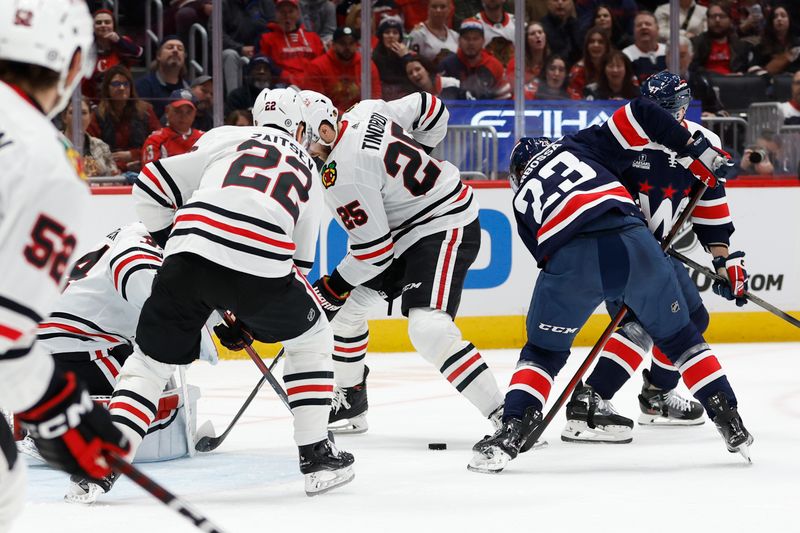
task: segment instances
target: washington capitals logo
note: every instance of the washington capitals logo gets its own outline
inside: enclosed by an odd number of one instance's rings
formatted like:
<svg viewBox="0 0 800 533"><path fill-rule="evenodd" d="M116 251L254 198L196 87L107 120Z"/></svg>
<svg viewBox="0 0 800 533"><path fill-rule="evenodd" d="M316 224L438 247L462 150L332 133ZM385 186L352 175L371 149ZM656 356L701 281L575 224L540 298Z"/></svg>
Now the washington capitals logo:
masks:
<svg viewBox="0 0 800 533"><path fill-rule="evenodd" d="M323 166L321 173L322 181L325 188L329 188L335 184L337 177L336 162L334 161Z"/></svg>

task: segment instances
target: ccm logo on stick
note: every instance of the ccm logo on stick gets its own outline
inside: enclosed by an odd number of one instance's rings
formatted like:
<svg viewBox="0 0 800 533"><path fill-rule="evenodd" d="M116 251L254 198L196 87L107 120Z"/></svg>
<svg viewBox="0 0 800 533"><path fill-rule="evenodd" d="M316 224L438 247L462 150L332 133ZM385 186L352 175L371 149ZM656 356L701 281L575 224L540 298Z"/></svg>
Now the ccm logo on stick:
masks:
<svg viewBox="0 0 800 533"><path fill-rule="evenodd" d="M579 328L573 328L558 326L549 325L549 324L540 323L538 328L545 331L549 331L555 333L559 333L568 334L577 332Z"/></svg>

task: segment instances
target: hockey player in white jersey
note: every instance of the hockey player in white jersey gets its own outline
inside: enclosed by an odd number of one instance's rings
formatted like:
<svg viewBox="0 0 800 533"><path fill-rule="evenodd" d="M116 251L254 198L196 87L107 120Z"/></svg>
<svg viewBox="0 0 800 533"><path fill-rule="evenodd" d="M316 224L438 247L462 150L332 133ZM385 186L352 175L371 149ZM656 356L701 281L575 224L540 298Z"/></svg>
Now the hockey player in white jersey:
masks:
<svg viewBox="0 0 800 533"><path fill-rule="evenodd" d="M62 277L80 235L88 192L78 176L79 156L48 120L64 107L73 89L94 67L92 20L84 3L74 0L25 1L5 0L0 3L0 181L0 262L3 274L0 278L0 407L16 413L50 463L66 471L100 478L111 472L102 455L107 452L124 453L127 448L121 433L114 428L106 411L94 405L72 374L56 371L51 355L36 342L37 324L46 316L60 292ZM13 438L4 417L0 416L0 532L6 532L20 508L24 494L24 462L17 458Z"/></svg>
<svg viewBox="0 0 800 533"><path fill-rule="evenodd" d="M471 187L461 182L459 170L449 162L436 160L428 155L445 136L449 115L443 101L423 91L394 101L370 100L359 103L338 119L335 107L325 95L303 90L312 141L323 145L322 155L327 161L320 172L327 205L349 236L349 253L328 276L322 276L314 285L334 328L334 363L337 389L331 413L332 429L347 432L364 432L367 428L366 366L364 361L368 339L367 311L384 297L390 300L401 295L401 312L409 318L408 334L415 349L487 418L499 420L503 399L494 377L474 344L464 340L453 320L457 312L467 270L477 256L480 244L478 209Z"/></svg>
<svg viewBox="0 0 800 533"><path fill-rule="evenodd" d="M254 127L224 127L212 129L199 140L193 152L146 164L135 183L134 191L137 213L158 244L164 246L164 260L138 322L134 352L122 367L111 410L115 423L130 440L135 451L156 414L156 401L176 366L190 364L197 356L201 329L214 310L231 310L238 322L220 335L229 345L253 338L265 342L282 342L287 354L284 375L290 405L294 416L294 432L307 494L314 495L352 480L353 455L338 451L327 438L327 421L333 394L332 331L304 274L312 266L322 207L321 191L315 179L317 168L302 144L306 130L297 92L278 88L261 92L254 105Z"/></svg>

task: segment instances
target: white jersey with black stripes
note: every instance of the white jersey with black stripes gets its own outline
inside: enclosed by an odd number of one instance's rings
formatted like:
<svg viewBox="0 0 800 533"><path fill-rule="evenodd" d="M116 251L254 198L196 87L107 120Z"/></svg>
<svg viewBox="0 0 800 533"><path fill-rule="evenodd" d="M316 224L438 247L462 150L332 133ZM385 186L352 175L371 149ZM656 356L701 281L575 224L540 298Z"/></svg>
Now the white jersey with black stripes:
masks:
<svg viewBox="0 0 800 533"><path fill-rule="evenodd" d="M37 325L51 310L62 289L62 278L81 233L88 200L88 188L78 177L80 157L70 144L53 126L31 100L17 89L0 81L0 212L0 263L2 270L0 277L0 406L11 411L19 411L29 408L41 398L53 374L53 362L48 352L36 340Z"/></svg>
<svg viewBox="0 0 800 533"><path fill-rule="evenodd" d="M397 257L422 237L468 224L478 216L478 205L469 186L461 182L459 170L449 162L437 160L428 155L421 145L432 148L442 140L446 132L448 114L442 100L426 93L417 93L396 101L369 100L359 104L343 115L339 135L321 171L326 203L349 236L349 252L336 269L348 284L358 285L378 275Z"/></svg>
<svg viewBox="0 0 800 533"><path fill-rule="evenodd" d="M38 338L51 353L77 352L97 352L121 344L132 344L141 308L150 293L155 274L162 261L162 251L153 240L142 223L135 223L123 227L109 234L89 252L77 260L69 276L68 285L47 319L39 325Z"/></svg>
<svg viewBox="0 0 800 533"><path fill-rule="evenodd" d="M294 263L305 273L312 268L322 206L322 198L314 162L302 146L282 130L271 127L228 127L214 128L198 140L192 152L147 164L136 180L134 191L137 212L145 226L162 243L169 233L163 257L182 252L194 253L230 269L262 277L281 277L289 274Z"/></svg>

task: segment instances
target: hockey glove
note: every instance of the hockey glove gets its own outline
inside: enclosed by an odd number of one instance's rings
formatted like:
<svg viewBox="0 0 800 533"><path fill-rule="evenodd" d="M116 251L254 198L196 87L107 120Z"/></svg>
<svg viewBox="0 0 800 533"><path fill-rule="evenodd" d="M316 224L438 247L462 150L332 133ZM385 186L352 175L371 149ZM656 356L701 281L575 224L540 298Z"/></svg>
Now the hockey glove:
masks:
<svg viewBox="0 0 800 533"><path fill-rule="evenodd" d="M333 319L345 302L350 293L348 292L342 295L337 294L328 284L329 276L326 275L319 278L312 286L319 300L319 302L329 321Z"/></svg>
<svg viewBox="0 0 800 533"><path fill-rule="evenodd" d="M254 338L252 333L246 325L240 319L233 317L233 324L229 326L224 322L216 325L213 329L221 344L228 349L234 351L239 351L252 344Z"/></svg>
<svg viewBox="0 0 800 533"><path fill-rule="evenodd" d="M729 254L727 257L715 257L712 262L716 272L726 279L725 281L714 281L712 288L713 292L731 301L735 300L737 306L741 307L747 303L747 299L744 297L747 291L748 285L747 281L749 277L744 266L744 262L745 252L737 251Z"/></svg>
<svg viewBox="0 0 800 533"><path fill-rule="evenodd" d="M693 161L689 164L688 169L699 180L711 188L716 188L719 183L724 183L733 170L733 162L728 153L713 146L700 132L695 131L692 143L686 146L681 155L690 157Z"/></svg>
<svg viewBox="0 0 800 533"><path fill-rule="evenodd" d="M127 440L112 422L108 411L92 401L87 390L78 382L73 372L61 373L57 369L43 398L29 410L19 413L18 417L24 428L28 430L42 456L53 466L71 474L98 479L104 478L112 472L104 458L105 454L111 452L123 457L131 451Z"/></svg>

